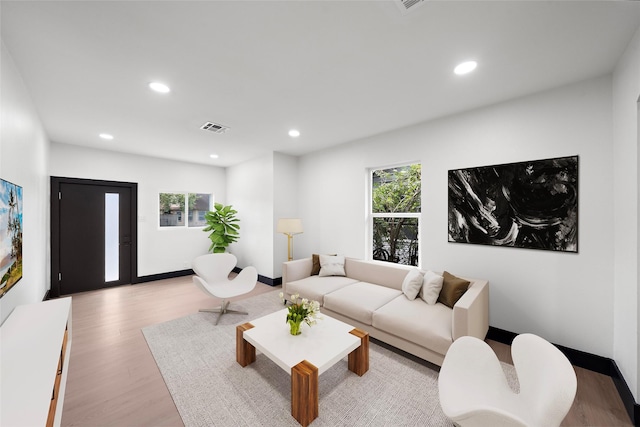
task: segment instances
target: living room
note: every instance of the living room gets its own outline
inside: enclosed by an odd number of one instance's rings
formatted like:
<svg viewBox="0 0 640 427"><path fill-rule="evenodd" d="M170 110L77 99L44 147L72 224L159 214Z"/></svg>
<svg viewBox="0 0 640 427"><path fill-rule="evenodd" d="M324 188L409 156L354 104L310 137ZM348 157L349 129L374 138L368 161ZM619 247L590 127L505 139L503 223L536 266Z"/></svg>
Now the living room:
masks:
<svg viewBox="0 0 640 427"><path fill-rule="evenodd" d="M18 305L42 301L50 287L50 176L60 176L138 183L138 276L143 278L183 271L190 260L207 251L208 241L200 230L159 230L156 224L158 192L166 190L204 191L238 210L242 226L241 238L233 247L240 268L253 264L265 278L280 278L282 261L286 261L286 239L274 231L278 217L293 216L303 219L304 233L295 237L294 257L301 258L314 253L339 253L366 260L366 213L367 172L373 168L418 162L422 164L421 267L487 279L491 286L490 327L515 333L532 332L567 348L614 360L633 398L637 424L640 377L638 330L640 326L638 197L640 182L638 175L638 97L640 93L640 31L615 48L620 52L612 66L592 75L568 76L545 89L494 102L373 135L354 138L349 142L300 155L266 151L249 160L223 167L77 145L54 139L43 122L26 78L16 60L3 28L2 53L2 113L0 177L24 187L24 278L0 300L1 320L5 320ZM579 253L564 253L449 243L447 236L447 170L574 155L579 156ZM465 98L465 88L450 95Z"/></svg>

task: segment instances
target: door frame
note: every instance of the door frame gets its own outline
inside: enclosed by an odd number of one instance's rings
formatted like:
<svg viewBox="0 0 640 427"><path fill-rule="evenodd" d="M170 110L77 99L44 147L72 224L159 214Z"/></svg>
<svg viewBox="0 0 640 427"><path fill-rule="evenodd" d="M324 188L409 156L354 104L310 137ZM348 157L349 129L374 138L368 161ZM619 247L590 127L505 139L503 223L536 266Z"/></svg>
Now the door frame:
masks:
<svg viewBox="0 0 640 427"><path fill-rule="evenodd" d="M75 184L99 186L126 187L130 189L131 193L131 206L130 210L131 232L131 249L130 253L131 273L131 284L138 283L137 254L137 243L138 239L137 226L137 187L138 183L99 180L51 176L50 211L50 261L51 259L50 278L51 282L50 291L51 296L56 297L60 297L60 282L59 278L60 268L60 201L59 197L60 189L60 184Z"/></svg>

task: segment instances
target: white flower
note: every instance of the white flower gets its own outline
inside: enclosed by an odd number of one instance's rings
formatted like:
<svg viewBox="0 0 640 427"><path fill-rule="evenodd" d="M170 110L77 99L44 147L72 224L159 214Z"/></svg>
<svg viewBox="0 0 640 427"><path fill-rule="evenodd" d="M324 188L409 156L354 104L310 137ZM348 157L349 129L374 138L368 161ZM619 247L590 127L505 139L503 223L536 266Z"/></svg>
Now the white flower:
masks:
<svg viewBox="0 0 640 427"><path fill-rule="evenodd" d="M311 326L317 323L318 319L322 319L319 315L320 305L318 301L309 300L305 298L300 299L298 293L291 295L290 304L288 308L288 314L286 320L289 321L295 319L299 319ZM280 297L284 301L282 292Z"/></svg>

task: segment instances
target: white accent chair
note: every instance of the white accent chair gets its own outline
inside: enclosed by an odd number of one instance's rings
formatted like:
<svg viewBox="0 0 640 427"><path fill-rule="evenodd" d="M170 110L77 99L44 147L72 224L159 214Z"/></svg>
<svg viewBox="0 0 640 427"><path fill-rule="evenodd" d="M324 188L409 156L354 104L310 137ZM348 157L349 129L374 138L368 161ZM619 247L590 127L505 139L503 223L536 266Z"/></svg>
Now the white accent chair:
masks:
<svg viewBox="0 0 640 427"><path fill-rule="evenodd" d="M215 253L200 256L193 260L192 267L197 276L193 276L193 282L197 286L204 292L212 297L222 299L221 307L209 309L200 309L199 312L210 312L219 313L215 324L217 325L222 315L229 313L248 314L247 312L230 309L228 298L237 296L251 292L255 288L257 281L257 271L255 267L250 266L246 267L233 279L229 279L229 275L237 263L237 259L234 255L227 253Z"/></svg>
<svg viewBox="0 0 640 427"><path fill-rule="evenodd" d="M441 368L438 381L440 401L443 411L455 424L463 427L472 426L513 426L546 427L559 426L570 409L576 394L577 381L574 369L562 352L549 342L536 335L530 334L521 334L514 339L511 349L514 366L517 374L520 391L515 393L509 385L499 360L489 345L480 339L468 336L461 337L452 344L447 353Z"/></svg>

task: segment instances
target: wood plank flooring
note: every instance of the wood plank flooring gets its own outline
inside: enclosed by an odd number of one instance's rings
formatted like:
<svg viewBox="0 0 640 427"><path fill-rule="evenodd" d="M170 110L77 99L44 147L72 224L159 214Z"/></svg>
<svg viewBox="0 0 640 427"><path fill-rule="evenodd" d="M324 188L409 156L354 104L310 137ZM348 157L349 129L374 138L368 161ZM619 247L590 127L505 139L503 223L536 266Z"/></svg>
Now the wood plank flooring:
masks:
<svg viewBox="0 0 640 427"><path fill-rule="evenodd" d="M577 379L577 388L576 397L571 409L563 421L562 426L595 426L604 427L633 426L611 377L582 368L574 366ZM513 364L509 345L487 340L490 345L500 360L506 363Z"/></svg>
<svg viewBox="0 0 640 427"><path fill-rule="evenodd" d="M204 294L192 284L191 276L127 286L123 286L73 295L72 304L73 338L62 420L62 426L184 426L140 329L147 326L177 318L196 312L200 308L216 306L219 302ZM563 425L570 426L632 426L610 377L577 368L578 390L575 402ZM511 362L509 345L488 341L501 360ZM253 292L236 299L241 299L277 289L259 282Z"/></svg>

